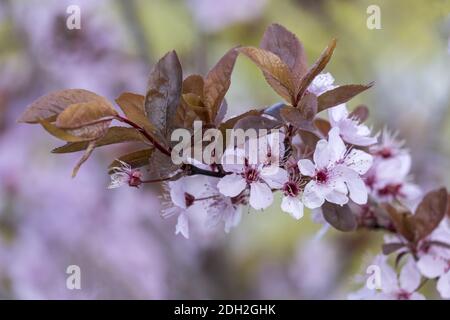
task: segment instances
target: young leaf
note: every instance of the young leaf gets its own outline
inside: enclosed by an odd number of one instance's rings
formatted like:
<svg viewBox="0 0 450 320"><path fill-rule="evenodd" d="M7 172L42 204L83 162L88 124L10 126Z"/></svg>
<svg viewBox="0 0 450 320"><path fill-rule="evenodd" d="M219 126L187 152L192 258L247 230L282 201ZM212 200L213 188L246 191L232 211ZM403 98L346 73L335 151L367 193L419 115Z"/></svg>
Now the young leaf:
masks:
<svg viewBox="0 0 450 320"><path fill-rule="evenodd" d="M286 104L282 103L277 103L264 109L264 114L270 115L271 116L278 120L283 121L283 119L281 116L281 110L287 106Z"/></svg>
<svg viewBox="0 0 450 320"><path fill-rule="evenodd" d="M17 122L32 123L39 123L39 120L44 119L50 119L54 120L59 113L63 112L68 107L73 104L85 103L93 101L106 101L106 99L90 91L82 89L68 89L64 90L56 91L39 98L30 105L26 109Z"/></svg>
<svg viewBox="0 0 450 320"><path fill-rule="evenodd" d="M319 118L315 118L313 122L314 126L318 129L323 136L328 136L328 133L331 128L331 124L327 120Z"/></svg>
<svg viewBox="0 0 450 320"><path fill-rule="evenodd" d="M314 64L302 78L299 86L295 92L296 96L296 101L299 101L306 90L317 75L323 70L330 60L334 50L336 46L336 39L333 39L328 46L322 53L318 60Z"/></svg>
<svg viewBox="0 0 450 320"><path fill-rule="evenodd" d="M359 105L350 113L349 117L355 119L356 119L361 123L365 122L367 119L369 115L369 111L367 107L364 105Z"/></svg>
<svg viewBox="0 0 450 320"><path fill-rule="evenodd" d="M149 121L145 114L144 105L145 98L144 96L128 92L123 93L115 100L128 119L145 129L148 133L152 133L157 131L156 127L152 124Z"/></svg>
<svg viewBox="0 0 450 320"><path fill-rule="evenodd" d="M209 112L211 121L214 121L217 115L218 111L229 88L231 83L231 76L238 53L235 48L231 48L208 73L205 78L203 92L203 102Z"/></svg>
<svg viewBox="0 0 450 320"><path fill-rule="evenodd" d="M192 93L200 97L201 100L203 100L204 82L203 78L201 75L193 74L194 75L190 75L186 78L184 80L182 84L182 93L184 94L188 93Z"/></svg>
<svg viewBox="0 0 450 320"><path fill-rule="evenodd" d="M134 141L139 142L137 141L145 142L146 140L137 130L133 128L121 127L110 127L104 137L100 138L96 143L96 147L110 145L125 142L130 142ZM88 147L89 142L85 141L79 142L70 142L63 146L53 149L51 153L58 153L58 154L75 152L83 150Z"/></svg>
<svg viewBox="0 0 450 320"><path fill-rule="evenodd" d="M382 245L382 251L384 255L388 255L405 247L405 244L401 243L386 243Z"/></svg>
<svg viewBox="0 0 450 320"><path fill-rule="evenodd" d="M297 106L303 118L310 121L313 119L318 111L318 103L317 96L312 93L308 92L301 98L301 99Z"/></svg>
<svg viewBox="0 0 450 320"><path fill-rule="evenodd" d="M302 154L311 153L314 151L318 141L320 140L320 138L316 133L311 131L299 130L297 133L303 143L302 150Z"/></svg>
<svg viewBox="0 0 450 320"><path fill-rule="evenodd" d="M91 102L76 104L72 104L61 113L60 113L56 119L55 126L66 131L68 133L75 136L83 138L86 140L95 140L100 138L105 135L112 120L117 114L114 108L108 102L102 101L91 101Z"/></svg>
<svg viewBox="0 0 450 320"><path fill-rule="evenodd" d="M322 207L322 212L325 220L338 230L346 232L355 230L357 226L356 216L353 214L348 205L338 206L340 205L330 203L326 201Z"/></svg>
<svg viewBox="0 0 450 320"><path fill-rule="evenodd" d="M174 121L174 122L177 127L190 129L193 125L193 122L196 120L197 116L196 112L190 107L183 97L180 100L180 105L178 106Z"/></svg>
<svg viewBox="0 0 450 320"><path fill-rule="evenodd" d="M246 117L251 116L256 116L261 115L262 111L258 110L251 110L231 118L224 122L220 125L220 130L224 131L227 129L233 129L238 121Z"/></svg>
<svg viewBox="0 0 450 320"><path fill-rule="evenodd" d="M87 161L90 156L95 148L96 146L96 141L90 141L85 151L85 152L81 158L77 163L73 169L72 174L72 178L74 178L77 174L82 164Z"/></svg>
<svg viewBox="0 0 450 320"><path fill-rule="evenodd" d="M162 132L165 137L170 137L171 132L175 129L174 120L176 114L176 110L180 102L181 91L182 87L182 69L177 54L172 50L157 62L150 74L147 93L145 99L145 111L148 118L153 125Z"/></svg>
<svg viewBox="0 0 450 320"><path fill-rule="evenodd" d="M302 130L311 132L315 132L315 128L313 126L311 121L304 118L300 110L291 106L286 106L280 110L280 114L283 120L289 123L295 127Z"/></svg>
<svg viewBox="0 0 450 320"><path fill-rule="evenodd" d="M346 102L358 94L372 87L374 83L371 83L367 85L343 85L323 93L318 97L318 112L325 110L328 108L341 104Z"/></svg>
<svg viewBox="0 0 450 320"><path fill-rule="evenodd" d="M406 239L410 242L412 242L415 240L414 229L409 217L413 216L409 211L402 207L400 211L395 207L389 204L385 204L381 206L386 210L397 232L399 233Z"/></svg>
<svg viewBox="0 0 450 320"><path fill-rule="evenodd" d="M254 130L265 129L269 130L280 126L281 122L279 121L270 119L266 117L264 117L260 115L252 115L245 117L236 122L234 129L243 129L244 131L248 129L256 129Z"/></svg>
<svg viewBox="0 0 450 320"><path fill-rule="evenodd" d="M307 63L305 51L303 46L297 37L291 32L279 24L271 24L266 30L260 45L260 47L277 55L289 68L293 78L295 87L299 88L299 82L302 77L307 71Z"/></svg>
<svg viewBox="0 0 450 320"><path fill-rule="evenodd" d="M421 240L428 236L439 224L444 217L447 211L447 206L448 196L446 188L441 188L430 192L425 195L425 196L417 208L414 215L409 218L413 221L415 237L415 241Z"/></svg>
<svg viewBox="0 0 450 320"><path fill-rule="evenodd" d="M69 142L79 142L93 140L92 138L88 138L74 135L66 130L58 128L53 124L49 122L46 120L39 120L39 122L46 131L50 134L59 139Z"/></svg>
<svg viewBox="0 0 450 320"><path fill-rule="evenodd" d="M119 161L118 160L122 161L128 164L133 168L144 167L142 166L148 165L149 160L151 156L155 149L151 148L147 148L149 149L144 149L136 151L119 157L118 159L113 161L109 166L109 170L110 170L115 167L117 167L121 165ZM165 158L167 162L167 157L165 157Z"/></svg>
<svg viewBox="0 0 450 320"><path fill-rule="evenodd" d="M219 110L214 120L214 124L218 127L225 117L228 109L228 105L226 100L224 98L223 100L220 107L219 106Z"/></svg>
<svg viewBox="0 0 450 320"><path fill-rule="evenodd" d="M77 129L95 124L106 121L111 121L117 114L114 108L109 103L97 101L93 101L84 103L73 104L68 107L61 113L57 116L55 125L60 128L65 129Z"/></svg>
<svg viewBox="0 0 450 320"><path fill-rule="evenodd" d="M290 103L295 93L293 79L288 66L276 55L269 51L263 49L251 47L244 47L237 50L242 53L252 60L264 73L268 82L275 91L283 98Z"/></svg>
<svg viewBox="0 0 450 320"><path fill-rule="evenodd" d="M229 137L229 131L227 134L227 131L233 129L235 126L240 120L249 116L260 116L263 112L259 110L250 110L239 115L231 118L224 122L219 125L219 129L221 132L224 140L223 141L223 145L226 145L227 142Z"/></svg>

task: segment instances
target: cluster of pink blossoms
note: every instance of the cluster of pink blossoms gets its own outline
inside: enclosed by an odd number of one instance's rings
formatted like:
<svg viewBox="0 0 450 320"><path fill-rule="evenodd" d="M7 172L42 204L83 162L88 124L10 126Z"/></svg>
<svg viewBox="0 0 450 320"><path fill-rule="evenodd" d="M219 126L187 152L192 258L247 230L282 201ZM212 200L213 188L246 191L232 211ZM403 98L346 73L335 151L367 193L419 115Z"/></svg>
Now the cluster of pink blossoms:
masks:
<svg viewBox="0 0 450 320"><path fill-rule="evenodd" d="M162 197L164 217L177 217L175 232L187 238L196 233L222 225L226 232L240 223L243 208L265 210L274 203L274 194L282 194L281 210L298 220L304 216L304 207L315 211L325 225L346 232L358 229L382 230L390 234L383 246L383 254L397 253L396 268L401 267L400 275L382 258L377 257L374 262L381 274L381 284L367 295L364 290L352 296L358 298L376 298L414 299L422 297L418 291L428 278L436 280L437 290L443 298L450 297L448 211L449 194L445 187L426 192L410 181L411 158L403 143L385 129L377 135L364 123L369 109L360 105L350 113L345 103L373 85L352 84L336 86L330 73L322 73L336 48L336 39L332 40L312 66L308 66L303 46L296 36L280 25L274 24L267 28L259 47L238 47L230 49L205 76L194 74L184 77L182 66L175 51L169 52L157 62L150 74L146 96L127 92L115 100L123 114L119 113L107 99L84 89L69 89L51 93L38 99L30 105L20 118L20 122L37 123L54 136L68 143L54 150L57 154L86 150L72 172L74 176L96 147L125 142L137 142L146 147L120 157L110 165L111 189L123 185L138 187L145 183L163 182L166 190ZM227 106L225 96L230 86L234 65L239 55L246 56L260 68L269 84L284 101L269 107L249 110L226 120ZM227 142L229 129L233 133L259 130L259 135L246 135L235 144ZM214 142L206 146L205 135L214 131ZM110 127L113 120L130 127ZM197 144L203 149L200 159L196 151ZM182 142L174 143L179 132ZM147 166L147 173L139 170ZM183 156L179 160L180 146Z"/></svg>
<svg viewBox="0 0 450 320"><path fill-rule="evenodd" d="M332 127L327 137L318 141L312 160L302 158L300 154L293 154L285 158L284 134L282 130L259 138L257 144L267 146L265 150L258 149L257 163L250 163L248 152L253 141L247 141L245 145L226 149L221 159L222 167L228 174L221 178L198 175L186 177L167 183L168 195L163 216L167 217L176 214L178 218L176 232L188 238L190 221L203 222L209 227L223 223L227 232L240 221L242 207L247 205L256 210L264 210L271 206L274 200L273 193L279 191L282 195L281 209L297 220L303 217L304 206L310 209L320 208L326 201L340 205L348 204L349 200L361 206L367 202L369 189L364 184L365 175L372 167L374 157L369 153L349 146L349 144L363 146L377 143L377 138L370 136L370 129L356 119L352 118L344 104L329 109L329 116ZM122 167L116 168L111 176L111 188L126 184L138 187L140 171L132 169L123 162ZM318 94L334 88L332 76L328 73L316 76L308 91ZM194 161L197 167L215 170L218 168Z"/></svg>

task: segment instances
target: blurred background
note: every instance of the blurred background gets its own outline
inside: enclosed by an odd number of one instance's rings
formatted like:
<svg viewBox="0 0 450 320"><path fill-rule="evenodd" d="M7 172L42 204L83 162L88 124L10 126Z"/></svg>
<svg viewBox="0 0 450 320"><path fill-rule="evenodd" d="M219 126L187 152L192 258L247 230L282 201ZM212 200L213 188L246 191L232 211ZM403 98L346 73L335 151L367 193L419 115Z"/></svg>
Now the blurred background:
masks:
<svg viewBox="0 0 450 320"><path fill-rule="evenodd" d="M337 49L326 70L332 73L338 84L375 82L375 87L351 101L349 108L364 102L371 111L370 123L376 132L386 126L399 131L414 158L413 177L425 190L440 185L450 186L449 154L450 150L450 0L416 1L243 0L59 1L10 1L0 0L0 299L99 299L112 298L135 299L261 298L276 299L341 299L357 285L354 278L370 255L379 252L383 234L362 231L350 234L331 231L318 240L316 236L321 225L313 223L309 211L299 222L281 212L277 203L269 210L245 214L240 225L228 234L198 232L189 240L174 235L175 219L162 219L159 214L161 188L148 185L140 189L123 188L108 190L107 166L113 158L132 150L122 145L97 149L75 179L70 179L71 169L80 154L52 155L49 150L61 144L36 126L17 124L16 119L31 101L53 90L68 88L85 88L114 100L123 90L144 94L150 67L167 51L177 49L185 74L206 72L226 50L238 44L257 46L266 27L274 21L282 24L297 35L304 43L310 64L316 59L332 37L339 39ZM275 103L278 99L255 66L243 58L238 58L228 96L228 117L254 107L261 107ZM66 285L66 267L77 264L81 269L81 290L67 290ZM67 7L74 4L81 8L81 30L66 29ZM377 4L381 10L381 29L369 30L366 25L368 5Z"/></svg>

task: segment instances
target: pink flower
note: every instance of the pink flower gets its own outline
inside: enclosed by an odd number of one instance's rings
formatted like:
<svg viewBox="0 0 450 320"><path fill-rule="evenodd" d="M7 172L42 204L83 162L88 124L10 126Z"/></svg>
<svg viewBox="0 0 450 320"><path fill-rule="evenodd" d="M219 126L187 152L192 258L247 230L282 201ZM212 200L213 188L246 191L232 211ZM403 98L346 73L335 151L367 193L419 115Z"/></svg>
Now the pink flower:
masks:
<svg viewBox="0 0 450 320"><path fill-rule="evenodd" d="M334 78L330 73L323 73L316 76L308 88L308 91L318 96L323 93L336 87L334 84L335 79Z"/></svg>
<svg viewBox="0 0 450 320"><path fill-rule="evenodd" d="M257 160L250 162L248 156L246 156L245 150L241 148L231 149L226 149L222 158L222 163L225 170L232 173L222 178L217 185L218 189L224 196L235 197L239 195L245 190L250 189L249 203L256 210L268 208L273 203L273 196L272 189L280 189L288 179L287 171L282 168L278 167L280 153L271 151L276 150L280 148L275 148L273 143L280 140L275 140L265 137L261 139L267 139L268 152L264 152L258 150L259 156ZM250 149L250 160L255 151Z"/></svg>
<svg viewBox="0 0 450 320"><path fill-rule="evenodd" d="M419 253L419 259L417 263L417 267L424 276L431 279L438 278L437 285L437 289L443 299L450 299L450 249L448 248L437 245L427 245L422 248ZM445 220L440 225L430 236L428 240L444 243L450 243L450 229Z"/></svg>
<svg viewBox="0 0 450 320"><path fill-rule="evenodd" d="M379 202L391 202L394 200L398 200L413 211L420 201L422 196L422 191L417 185L410 182L408 176L411 165L411 159L409 154L404 154L385 160L376 158L375 164L367 174L366 177L366 183L371 191L373 198Z"/></svg>
<svg viewBox="0 0 450 320"><path fill-rule="evenodd" d="M377 137L370 137L371 131L366 125L359 123L359 120L351 118L345 104L341 104L328 110L329 120L332 127L338 127L340 131L341 138L346 142L354 145L361 146L367 146L372 145L377 142Z"/></svg>
<svg viewBox="0 0 450 320"><path fill-rule="evenodd" d="M183 177L178 180L169 182L167 185L170 193L170 201L165 200L165 207L163 210L163 217L169 217L174 215L178 216L175 234L182 234L185 238L189 239L189 226L191 221L194 220L202 219L205 214L205 211L202 202L207 185L207 181L205 176L190 176L186 177Z"/></svg>
<svg viewBox="0 0 450 320"><path fill-rule="evenodd" d="M395 271L387 262L387 256L377 255L371 265L379 267L379 275L371 274L372 277L379 277L380 283L379 292L375 289L370 289L366 286L356 292L350 294L348 298L352 300L365 300L369 299L378 300L424 300L425 296L415 291L419 288L421 280L421 276L412 257L409 257L407 261L402 268L399 276L398 277Z"/></svg>
<svg viewBox="0 0 450 320"><path fill-rule="evenodd" d="M239 196L232 198L224 195L220 193L217 187L217 178L209 178L209 188L212 195L210 200L205 202L205 209L207 212L206 224L208 228L213 228L223 223L224 230L227 234L231 229L239 224L242 215L240 206L246 204L247 198L245 195Z"/></svg>
<svg viewBox="0 0 450 320"><path fill-rule="evenodd" d="M409 175L411 167L411 157L408 151L403 148L403 141L396 140L396 135L393 135L384 129L382 134L381 143L371 146L370 151L374 158L374 162L372 167L365 176L365 182L371 192L372 197L379 202L391 202L394 200L398 200L413 212L420 201L423 194L420 188L415 184L411 183Z"/></svg>
<svg viewBox="0 0 450 320"><path fill-rule="evenodd" d="M308 159L301 159L298 164L301 173L312 178L310 182L306 185L303 196L303 203L309 208L313 209L321 206L326 201L342 205L348 203L348 195L356 204L366 204L368 195L366 186L361 178L362 174L366 173L372 164L372 156L365 152L357 149L348 150L339 135L339 128L335 127L330 130L328 141L323 139L318 142L313 157L314 163Z"/></svg>
<svg viewBox="0 0 450 320"><path fill-rule="evenodd" d="M303 217L304 206L301 200L300 193L300 187L298 179L291 178L286 182L284 183L282 188L283 196L281 205L281 209L285 212L289 213L294 219L298 220Z"/></svg>
<svg viewBox="0 0 450 320"><path fill-rule="evenodd" d="M329 109L328 112L329 120L332 127L339 127L341 138L346 142L354 145L363 146L368 146L377 142L377 137L370 137L371 130L367 126L360 124L358 120L349 117L349 113L345 104L341 104ZM317 75L309 87L308 90L318 96L325 92L335 88L334 79L330 73L326 73Z"/></svg>
<svg viewBox="0 0 450 320"><path fill-rule="evenodd" d="M404 147L404 141L397 138L397 133L391 133L386 127L381 134L381 142L371 147L370 148L370 153L377 157L384 159L388 159L403 155L408 152Z"/></svg>

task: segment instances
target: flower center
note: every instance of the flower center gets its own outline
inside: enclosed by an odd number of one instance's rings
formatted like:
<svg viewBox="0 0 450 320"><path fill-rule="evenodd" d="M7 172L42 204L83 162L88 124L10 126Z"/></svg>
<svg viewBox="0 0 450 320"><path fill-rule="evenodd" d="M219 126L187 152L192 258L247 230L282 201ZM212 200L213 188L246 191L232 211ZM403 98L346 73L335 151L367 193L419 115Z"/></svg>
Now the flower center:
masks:
<svg viewBox="0 0 450 320"><path fill-rule="evenodd" d="M189 206L193 205L194 201L195 201L195 197L192 195L186 192L184 194L185 199L186 207L191 207Z"/></svg>
<svg viewBox="0 0 450 320"><path fill-rule="evenodd" d="M382 188L377 191L380 196L387 196L391 195L392 196L396 196L400 194L400 190L402 186L401 184L389 184Z"/></svg>
<svg viewBox="0 0 450 320"><path fill-rule="evenodd" d="M245 170L244 174L244 178L245 178L247 183L251 183L257 181L259 178L259 172L258 170L254 168L249 167Z"/></svg>
<svg viewBox="0 0 450 320"><path fill-rule="evenodd" d="M382 157L383 158L389 158L393 156L392 151L390 148L384 147L386 148L384 148L378 152L378 155Z"/></svg>
<svg viewBox="0 0 450 320"><path fill-rule="evenodd" d="M142 176L141 172L137 170L134 170L130 172L132 173L127 174L129 175L128 183L130 187L138 187L140 186L142 182L141 177Z"/></svg>
<svg viewBox="0 0 450 320"><path fill-rule="evenodd" d="M300 190L299 189L298 185L296 183L292 181L288 181L283 185L283 189L284 195L294 197L298 195Z"/></svg>
<svg viewBox="0 0 450 320"><path fill-rule="evenodd" d="M364 180L366 185L370 188L372 189L373 188L376 181L376 179L375 175L369 175L371 176L367 176L365 180Z"/></svg>
<svg viewBox="0 0 450 320"><path fill-rule="evenodd" d="M409 300L411 294L407 292L402 290L403 291L400 291L397 295L398 300Z"/></svg>
<svg viewBox="0 0 450 320"><path fill-rule="evenodd" d="M323 170L318 171L315 178L317 182L321 183L325 183L327 181L328 177L328 173L326 169L321 169Z"/></svg>

